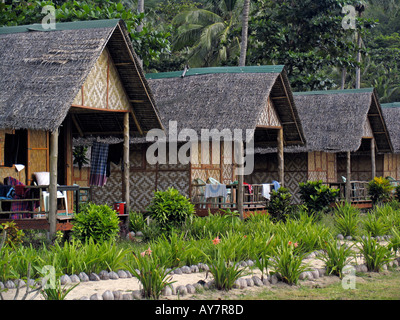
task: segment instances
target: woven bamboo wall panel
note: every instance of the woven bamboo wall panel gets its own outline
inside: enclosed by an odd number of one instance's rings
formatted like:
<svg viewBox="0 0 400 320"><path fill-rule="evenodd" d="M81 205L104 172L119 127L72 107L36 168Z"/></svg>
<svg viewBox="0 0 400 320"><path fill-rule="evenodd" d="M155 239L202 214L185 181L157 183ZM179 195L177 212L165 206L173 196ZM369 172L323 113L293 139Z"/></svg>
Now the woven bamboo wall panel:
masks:
<svg viewBox="0 0 400 320"><path fill-rule="evenodd" d="M133 150L131 149L129 154L130 166L132 168L142 168L144 164L143 163L143 157L142 150L135 149Z"/></svg>
<svg viewBox="0 0 400 320"><path fill-rule="evenodd" d="M183 195L189 197L189 184L190 180L189 171L159 171L157 178L157 190L165 190L171 187L176 189Z"/></svg>
<svg viewBox="0 0 400 320"><path fill-rule="evenodd" d="M111 163L111 172L110 177L108 177L106 185L102 187L93 186L91 187L92 197L92 201L97 204L102 204L113 205L114 202L122 201L122 176L120 167L118 171L116 164Z"/></svg>
<svg viewBox="0 0 400 320"><path fill-rule="evenodd" d="M192 175L191 180L193 181L195 179L200 179L206 182L207 178L207 170L203 169L192 169L191 174Z"/></svg>
<svg viewBox="0 0 400 320"><path fill-rule="evenodd" d="M156 190L156 172L137 172L131 173L130 180L130 201L131 209L135 211L144 212L150 203L154 195L154 191Z"/></svg>
<svg viewBox="0 0 400 320"><path fill-rule="evenodd" d="M273 102L269 99L268 98L268 102L262 112L258 121L257 125L270 126L281 126L281 124L278 117L274 107Z"/></svg>
<svg viewBox="0 0 400 320"><path fill-rule="evenodd" d="M18 180L24 184L26 184L26 169L22 169L22 170L18 172L14 167L0 167L0 182L3 183L4 183L4 179L10 176Z"/></svg>
<svg viewBox="0 0 400 320"><path fill-rule="evenodd" d="M400 155L396 154L385 154L384 157L384 165L383 163L384 170L383 174L385 177L388 176L392 177L397 180L400 180Z"/></svg>
<svg viewBox="0 0 400 320"><path fill-rule="evenodd" d="M110 56L109 58L109 73L108 96L108 108L114 110L125 110L129 109L130 104L129 99L125 91L117 70Z"/></svg>
<svg viewBox="0 0 400 320"><path fill-rule="evenodd" d="M47 171L47 150L32 150L30 151L30 155L29 164L28 162L30 172L34 173L35 172L40 172Z"/></svg>
<svg viewBox="0 0 400 320"><path fill-rule="evenodd" d="M82 96L82 90L81 88L78 92L78 93L74 99L72 103L72 104L77 105L83 105Z"/></svg>
<svg viewBox="0 0 400 320"><path fill-rule="evenodd" d="M30 148L47 148L47 131L31 130L29 131L30 137Z"/></svg>
<svg viewBox="0 0 400 320"><path fill-rule="evenodd" d="M107 106L107 73L108 57L108 53L105 49L100 56L98 60L91 71L83 86L84 105L95 108L105 109Z"/></svg>

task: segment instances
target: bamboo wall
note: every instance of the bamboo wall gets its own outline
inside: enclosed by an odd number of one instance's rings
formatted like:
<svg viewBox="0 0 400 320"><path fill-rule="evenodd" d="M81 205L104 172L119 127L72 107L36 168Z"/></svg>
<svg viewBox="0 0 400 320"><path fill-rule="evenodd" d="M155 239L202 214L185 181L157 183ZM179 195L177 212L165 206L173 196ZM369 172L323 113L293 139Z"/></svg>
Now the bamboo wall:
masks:
<svg viewBox="0 0 400 320"><path fill-rule="evenodd" d="M381 159L381 162L383 162L383 176L385 177L389 176L395 179L396 180L400 180L400 154L383 154L385 155L381 155L377 156Z"/></svg>
<svg viewBox="0 0 400 320"><path fill-rule="evenodd" d="M372 179L371 166L371 155L361 155L351 154L351 180L358 181L369 181ZM337 167L338 167L337 171L338 181L342 181L341 177L346 175L346 158L345 154L338 154L337 159ZM381 176L384 174L383 169L383 156L376 155L376 175Z"/></svg>
<svg viewBox="0 0 400 320"><path fill-rule="evenodd" d="M321 180L326 183L337 182L337 175L336 155L335 153L319 152L308 152L308 180L312 181L316 181Z"/></svg>
<svg viewBox="0 0 400 320"><path fill-rule="evenodd" d="M107 49L105 47L99 58L82 87L79 91L72 104L75 106L80 106L100 109L117 110L129 110L130 106L130 101L125 91L117 70Z"/></svg>

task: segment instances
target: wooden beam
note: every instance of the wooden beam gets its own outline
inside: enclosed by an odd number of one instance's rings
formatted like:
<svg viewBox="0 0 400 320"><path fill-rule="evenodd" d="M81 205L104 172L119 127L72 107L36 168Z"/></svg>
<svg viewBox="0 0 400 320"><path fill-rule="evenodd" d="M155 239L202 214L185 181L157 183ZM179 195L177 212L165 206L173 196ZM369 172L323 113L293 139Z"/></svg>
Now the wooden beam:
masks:
<svg viewBox="0 0 400 320"><path fill-rule="evenodd" d="M133 62L122 62L120 63L114 63L115 66L122 66L129 65L133 65Z"/></svg>
<svg viewBox="0 0 400 320"><path fill-rule="evenodd" d="M349 150L346 154L346 196L346 200L349 204L351 201L351 182L350 184L351 178L351 153Z"/></svg>
<svg viewBox="0 0 400 320"><path fill-rule="evenodd" d="M78 131L80 136L83 137L84 135L82 129L81 129L79 124L74 114L71 114L71 117L74 124Z"/></svg>
<svg viewBox="0 0 400 320"><path fill-rule="evenodd" d="M57 173L58 151L58 129L51 133L50 140L50 174L49 197L49 218L50 230L49 228L50 238L51 238L55 235L56 231L57 217Z"/></svg>
<svg viewBox="0 0 400 320"><path fill-rule="evenodd" d="M371 139L371 167L372 179L374 179L376 175L376 164L375 147L375 140L373 139Z"/></svg>
<svg viewBox="0 0 400 320"><path fill-rule="evenodd" d="M124 169L123 176L123 200L126 204L126 211L125 213L129 214L130 204L130 190L129 186L130 174L129 147L129 115L128 113L124 115L124 131L123 154L123 165ZM127 219L126 222L127 224L126 226L128 229L129 225L129 219Z"/></svg>
<svg viewBox="0 0 400 320"><path fill-rule="evenodd" d="M143 136L143 131L140 125L138 120L137 119L135 114L133 110L131 110L130 113L138 130L141 136L142 134Z"/></svg>
<svg viewBox="0 0 400 320"><path fill-rule="evenodd" d="M237 169L238 186L237 197L237 207L239 214L240 220L244 220L243 204L244 192L244 187L243 185L244 181L243 170L243 164L240 164L236 163ZM237 160L238 158L241 162L243 158L243 141L237 141L235 142L236 146L236 150Z"/></svg>
<svg viewBox="0 0 400 320"><path fill-rule="evenodd" d="M283 185L284 187L284 146L283 129L280 129L278 133L277 144L278 142L278 169L279 181L282 187Z"/></svg>

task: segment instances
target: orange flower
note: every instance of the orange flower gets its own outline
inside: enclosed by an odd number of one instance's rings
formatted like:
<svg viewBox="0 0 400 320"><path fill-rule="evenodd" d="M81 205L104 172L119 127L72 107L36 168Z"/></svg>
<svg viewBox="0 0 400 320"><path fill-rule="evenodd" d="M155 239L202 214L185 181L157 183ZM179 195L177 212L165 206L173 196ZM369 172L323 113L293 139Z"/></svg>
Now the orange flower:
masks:
<svg viewBox="0 0 400 320"><path fill-rule="evenodd" d="M146 252L144 251L145 252L141 252L140 254L143 258L145 256Z"/></svg>
<svg viewBox="0 0 400 320"><path fill-rule="evenodd" d="M290 240L288 243L289 246L293 244L292 243Z"/></svg>
<svg viewBox="0 0 400 320"><path fill-rule="evenodd" d="M144 252L148 255L151 255L152 251L150 248L150 247Z"/></svg>
<svg viewBox="0 0 400 320"><path fill-rule="evenodd" d="M220 239L219 239L218 235L216 238L212 240L214 245L216 245L222 240Z"/></svg>

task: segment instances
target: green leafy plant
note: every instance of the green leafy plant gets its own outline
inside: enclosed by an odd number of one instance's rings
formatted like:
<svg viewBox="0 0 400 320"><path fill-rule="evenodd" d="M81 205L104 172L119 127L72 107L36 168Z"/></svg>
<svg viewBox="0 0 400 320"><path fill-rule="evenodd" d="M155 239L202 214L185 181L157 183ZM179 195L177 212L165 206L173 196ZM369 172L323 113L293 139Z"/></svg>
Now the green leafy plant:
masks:
<svg viewBox="0 0 400 320"><path fill-rule="evenodd" d="M264 250L259 250L254 263L255 267L259 269L261 273L261 280L265 279L264 278L264 272L268 272L268 267L269 267L271 255L268 249L271 242L274 236L272 235L268 240L265 245Z"/></svg>
<svg viewBox="0 0 400 320"><path fill-rule="evenodd" d="M295 249L299 246L296 242L288 241L289 242L282 241L275 249L275 259L272 263L275 273L279 273L279 274L283 281L291 285L297 284L301 273L308 269L308 265L303 265L303 260L305 257L305 253L301 253Z"/></svg>
<svg viewBox="0 0 400 320"><path fill-rule="evenodd" d="M220 245L221 239L218 237L212 240L214 248L214 252L210 255L207 256L207 262L209 266L209 272L213 275L215 287L219 290L229 290L233 288L234 282L238 279L245 273L245 269L239 267L239 265L234 263L235 261L230 259L230 254L225 251Z"/></svg>
<svg viewBox="0 0 400 320"><path fill-rule="evenodd" d="M368 213L366 219L363 220L362 225L363 225L365 230L373 236L375 237L378 236L386 235L389 230L390 230L390 226L386 224L383 218L375 213L374 211Z"/></svg>
<svg viewBox="0 0 400 320"><path fill-rule="evenodd" d="M114 239L117 237L119 230L119 219L116 212L110 207L106 205L100 205L90 204L84 208L86 209L75 214L73 224L72 233L75 238L85 241L86 239L91 238L96 241L105 241L110 239Z"/></svg>
<svg viewBox="0 0 400 320"><path fill-rule="evenodd" d="M147 225L146 220L146 219L142 213L138 212L131 211L129 215L129 229L136 232L139 231L143 231L146 225Z"/></svg>
<svg viewBox="0 0 400 320"><path fill-rule="evenodd" d="M57 284L55 287L43 288L40 292L45 299L46 300L65 300L66 296L76 287L80 284L78 283L69 287L68 288L66 284L64 287L61 284L61 282L58 278Z"/></svg>
<svg viewBox="0 0 400 320"><path fill-rule="evenodd" d="M150 205L147 209L150 216L152 218L159 222L162 229L167 231L176 226L180 226L184 223L186 219L194 213L194 205L190 202L188 198L180 194L178 190L173 188L169 188L165 191L159 191L155 192L154 196Z"/></svg>
<svg viewBox="0 0 400 320"><path fill-rule="evenodd" d="M159 259L154 255L150 247L144 251L139 254L133 253L133 262L126 262L126 267L132 274L135 277L141 282L142 288L142 294L144 298L153 299L158 299L161 294L162 290L167 286L175 282L176 281L171 281L172 277L168 275L169 271L167 271L165 265L161 263Z"/></svg>
<svg viewBox="0 0 400 320"><path fill-rule="evenodd" d="M78 164L79 170L81 170L82 166L89 163L89 159L86 156L86 152L87 154L88 147L84 146L75 146L73 150L73 162L74 164Z"/></svg>
<svg viewBox="0 0 400 320"><path fill-rule="evenodd" d="M376 177L368 183L367 187L368 191L368 195L369 195L373 203L375 204L379 202L383 202L389 200L391 196L391 193L394 187L391 185L389 180L385 178L381 177Z"/></svg>
<svg viewBox="0 0 400 320"><path fill-rule="evenodd" d="M357 235L358 231L358 227L360 222L360 211L356 208L346 201L343 205L338 204L334 210L334 222L336 230L344 236L353 236Z"/></svg>
<svg viewBox="0 0 400 320"><path fill-rule="evenodd" d="M360 247L359 245L360 252L363 256L369 271L379 272L382 268L383 265L389 262L393 259L393 253L390 247L385 245L380 245L376 239L372 238L370 234L360 239Z"/></svg>
<svg viewBox="0 0 400 320"><path fill-rule="evenodd" d="M325 241L323 244L323 254L319 256L319 259L325 262L327 273L330 275L335 275L341 278L343 277L342 271L344 266L351 262L355 258L352 249L353 245L350 246L341 244L337 239L329 241Z"/></svg>
<svg viewBox="0 0 400 320"><path fill-rule="evenodd" d="M0 226L0 231L1 229L3 233L5 230L7 235L5 243L8 244L12 244L16 245L21 244L23 240L24 232L18 228L14 221L7 221L9 222L2 223Z"/></svg>
<svg viewBox="0 0 400 320"><path fill-rule="evenodd" d="M299 183L299 189L300 197L303 202L310 211L317 213L325 210L329 205L335 201L339 194L339 190L330 188L327 186L322 184L321 180L317 181L308 181L305 183Z"/></svg>
<svg viewBox="0 0 400 320"><path fill-rule="evenodd" d="M286 221L287 217L292 213L291 200L292 196L288 189L281 186L278 190L274 190L271 192L271 196L270 200L268 204L268 212L274 220L281 220Z"/></svg>

